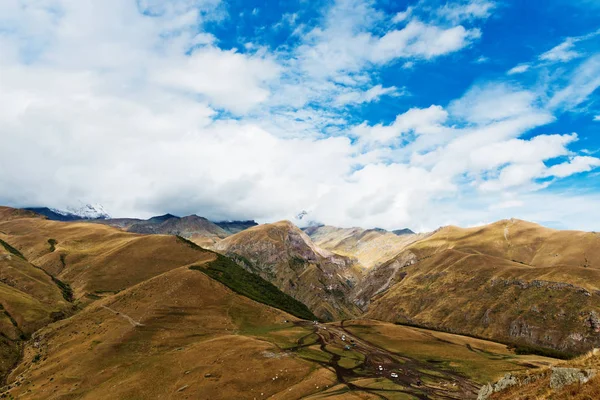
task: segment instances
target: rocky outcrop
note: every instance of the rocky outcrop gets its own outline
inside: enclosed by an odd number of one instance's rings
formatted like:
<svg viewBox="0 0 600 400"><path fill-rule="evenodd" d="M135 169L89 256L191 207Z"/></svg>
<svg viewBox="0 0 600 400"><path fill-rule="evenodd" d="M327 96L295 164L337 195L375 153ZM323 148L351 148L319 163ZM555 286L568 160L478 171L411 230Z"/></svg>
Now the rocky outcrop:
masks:
<svg viewBox="0 0 600 400"><path fill-rule="evenodd" d="M555 367L557 368L552 368L552 372L550 380L550 387L555 390L561 389L563 387L574 383L578 383L583 384L588 382L592 378L597 374L597 370L593 369L563 368Z"/></svg>
<svg viewBox="0 0 600 400"><path fill-rule="evenodd" d="M586 320L586 324L597 333L599 333L600 331L600 318L596 312L595 311L591 311L588 316Z"/></svg>
<svg viewBox="0 0 600 400"><path fill-rule="evenodd" d="M497 382L493 384L489 383L483 386L480 390L478 396L477 400L485 400L489 398L493 394L504 390L513 386L521 384L520 380L515 376L513 374L507 373L504 377Z"/></svg>
<svg viewBox="0 0 600 400"><path fill-rule="evenodd" d="M527 375L516 375L509 373L495 383L489 383L481 387L477 400L487 400L492 394L501 392L515 386L525 386L538 381L541 379L546 378L550 375L549 384L550 389L555 390L559 390L566 386L576 383L585 384L597 374L597 369L570 368L566 367L554 367L549 370Z"/></svg>

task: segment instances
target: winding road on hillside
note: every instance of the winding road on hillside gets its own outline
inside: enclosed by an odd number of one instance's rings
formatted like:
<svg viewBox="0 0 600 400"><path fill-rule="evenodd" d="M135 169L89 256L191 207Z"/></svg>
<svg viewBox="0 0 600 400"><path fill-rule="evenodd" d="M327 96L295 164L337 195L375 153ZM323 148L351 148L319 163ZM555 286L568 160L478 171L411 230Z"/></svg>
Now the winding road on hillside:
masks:
<svg viewBox="0 0 600 400"><path fill-rule="evenodd" d="M432 399L447 399L458 400L476 398L479 386L464 376L451 370L441 368L433 363L424 362L389 351L359 337L349 332L344 326L344 320L338 326L331 324L326 325L314 322L300 321L296 325L308 328L312 327L312 332L298 340L298 345L290 350L295 351L312 346L318 345L321 351L329 355L329 361L310 360L333 370L336 374L338 383L344 385L351 391L358 391L365 392L382 399L393 399L407 394L421 400ZM345 352L353 352L362 354L363 361L351 368L340 365L341 355ZM356 381L365 382L367 380L379 383L367 386ZM331 395L343 393L344 389L337 392L327 392ZM316 341L309 338L316 334Z"/></svg>

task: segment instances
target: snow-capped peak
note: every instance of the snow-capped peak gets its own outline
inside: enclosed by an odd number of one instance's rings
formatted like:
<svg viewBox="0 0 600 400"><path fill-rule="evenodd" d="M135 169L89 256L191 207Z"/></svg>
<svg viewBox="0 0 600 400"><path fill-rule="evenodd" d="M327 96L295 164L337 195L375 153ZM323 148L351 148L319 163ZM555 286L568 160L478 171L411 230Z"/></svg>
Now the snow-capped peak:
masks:
<svg viewBox="0 0 600 400"><path fill-rule="evenodd" d="M110 219L110 216L101 204L87 204L79 208L71 207L67 207L68 213L82 218L83 219Z"/></svg>

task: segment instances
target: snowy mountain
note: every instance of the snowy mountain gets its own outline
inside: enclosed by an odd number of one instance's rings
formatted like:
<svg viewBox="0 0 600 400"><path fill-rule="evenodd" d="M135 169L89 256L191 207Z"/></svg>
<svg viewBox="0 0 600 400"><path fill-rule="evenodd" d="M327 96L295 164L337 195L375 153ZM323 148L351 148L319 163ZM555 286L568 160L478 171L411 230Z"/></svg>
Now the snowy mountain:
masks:
<svg viewBox="0 0 600 400"><path fill-rule="evenodd" d="M90 204L86 204L79 208L69 207L67 208L68 212L72 215L78 216L82 219L110 219L111 217L104 208L101 204L96 204L92 205Z"/></svg>
<svg viewBox="0 0 600 400"><path fill-rule="evenodd" d="M77 208L68 206L67 211L54 208L42 207L31 207L26 209L45 216L51 220L63 221L84 220L103 220L111 218L102 205L98 204L93 205L87 204Z"/></svg>

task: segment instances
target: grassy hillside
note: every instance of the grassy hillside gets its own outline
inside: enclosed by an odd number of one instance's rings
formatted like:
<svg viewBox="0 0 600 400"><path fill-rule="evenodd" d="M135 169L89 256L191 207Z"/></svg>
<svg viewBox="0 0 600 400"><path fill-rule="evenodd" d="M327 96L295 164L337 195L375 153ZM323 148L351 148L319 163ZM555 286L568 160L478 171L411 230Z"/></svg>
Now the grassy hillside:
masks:
<svg viewBox="0 0 600 400"><path fill-rule="evenodd" d="M239 295L207 276L186 266L174 269L91 304L75 316L50 325L36 333L37 346L27 346L22 362L9 378L8 393L15 398L32 399L67 398L107 398L118 399L141 398L200 398L221 399L257 397L284 396L290 388L305 381L307 386L294 388L294 394L299 397L316 392L315 387L326 385L322 374L331 375L327 371L319 372L320 367L283 353L272 341L283 330L292 328L296 318L275 308L266 306ZM292 345L284 336L279 336L278 343Z"/></svg>
<svg viewBox="0 0 600 400"><path fill-rule="evenodd" d="M190 269L201 271L212 278L222 283L237 293L264 304L278 308L291 314L303 319L312 320L317 319L305 305L288 295L284 293L275 286L255 274L248 272L230 259L218 254L216 259L203 265L190 267Z"/></svg>
<svg viewBox="0 0 600 400"><path fill-rule="evenodd" d="M315 245L307 235L289 221L281 221L273 224L265 224L250 228L224 239L214 246L215 250L227 256L238 259L249 271L257 273L264 279L272 283L285 293L307 305L313 314L324 320L331 320L349 318L360 314L360 310L351 300L350 294L362 277L362 273L351 259L324 250Z"/></svg>
<svg viewBox="0 0 600 400"><path fill-rule="evenodd" d="M7 371L20 360L0 392L1 396L28 399L83 398L281 398L357 398L422 396L456 399L471 398L479 384L504 372L522 370L527 366L550 365L555 361L533 356L519 356L503 345L369 320L317 325L297 318L315 318L306 306L228 258L203 249L183 238L161 235L141 236L98 224L62 223L27 217L0 221L0 238L8 246L0 245L0 357L0 367ZM318 248L288 222L250 229L226 239L234 248L246 251L237 261L252 265L267 276L276 272L323 310L337 310L360 281L348 260ZM73 288L73 299L77 308L63 296L69 285ZM21 336L32 339L22 343Z"/></svg>
<svg viewBox="0 0 600 400"><path fill-rule="evenodd" d="M551 348L567 353L583 352L600 344L600 291L600 235L593 233L556 231L523 221L509 220L478 228L465 229L450 227L441 229L429 238L416 243L379 270L387 272L392 283L372 299L367 315L372 318L419 325L451 332L470 334L503 341ZM384 275L375 281L378 288L385 279ZM367 277L367 285L372 277Z"/></svg>
<svg viewBox="0 0 600 400"><path fill-rule="evenodd" d="M50 221L34 218L23 218L0 222L0 231L5 233L4 239L7 243L9 237L11 246L28 260L59 280L68 283L72 289L74 298L81 301L96 296L102 296L120 291L152 277L178 267L202 261L212 257L211 253L191 248L178 240L175 236L159 235L142 235L125 232L112 227L91 223ZM50 245L50 239L54 245Z"/></svg>
<svg viewBox="0 0 600 400"><path fill-rule="evenodd" d="M541 399L564 400L590 400L600 398L600 375L596 375L600 368L600 357L597 352L591 352L574 360L558 364L551 368L545 368L512 373L509 379L504 379L505 382L512 381L516 384L485 397L486 400L520 400ZM595 376L590 376L590 371L595 371Z"/></svg>
<svg viewBox="0 0 600 400"><path fill-rule="evenodd" d="M71 313L71 305L64 297L61 289L51 277L28 262L19 251L4 240L0 240L0 361L0 382L20 357L23 341L28 339L34 331L51 322L61 318Z"/></svg>

